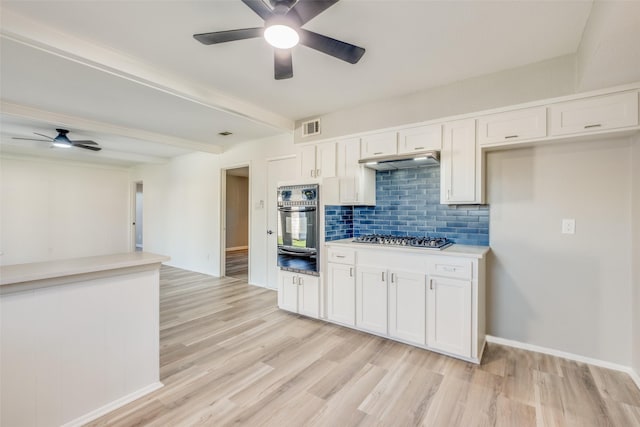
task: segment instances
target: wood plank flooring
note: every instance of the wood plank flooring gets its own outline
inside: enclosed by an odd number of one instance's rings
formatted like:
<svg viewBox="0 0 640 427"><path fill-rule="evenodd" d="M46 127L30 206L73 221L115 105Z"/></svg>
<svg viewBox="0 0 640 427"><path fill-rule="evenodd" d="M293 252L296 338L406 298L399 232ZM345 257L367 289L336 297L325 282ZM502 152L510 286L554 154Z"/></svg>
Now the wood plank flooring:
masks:
<svg viewBox="0 0 640 427"><path fill-rule="evenodd" d="M279 310L276 305L276 293L233 278L217 278L169 267L162 267L160 288L161 376L164 387L92 422L91 426L389 426L618 426L623 427L640 426L640 392L626 374L554 357L492 344L486 350L482 365L478 366L427 351Z"/></svg>
<svg viewBox="0 0 640 427"><path fill-rule="evenodd" d="M248 281L248 249L238 249L240 250L228 251L226 253L225 264L225 268L226 276L244 280L244 281Z"/></svg>

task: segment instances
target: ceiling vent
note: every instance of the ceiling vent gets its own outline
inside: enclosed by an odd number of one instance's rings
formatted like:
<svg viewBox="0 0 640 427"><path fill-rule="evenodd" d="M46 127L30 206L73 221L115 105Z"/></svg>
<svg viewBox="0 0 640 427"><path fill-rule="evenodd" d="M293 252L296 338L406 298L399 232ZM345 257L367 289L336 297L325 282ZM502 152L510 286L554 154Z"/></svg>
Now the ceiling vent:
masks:
<svg viewBox="0 0 640 427"><path fill-rule="evenodd" d="M302 137L306 137L315 135L319 135L321 133L320 126L320 119L316 119L305 122L302 123Z"/></svg>

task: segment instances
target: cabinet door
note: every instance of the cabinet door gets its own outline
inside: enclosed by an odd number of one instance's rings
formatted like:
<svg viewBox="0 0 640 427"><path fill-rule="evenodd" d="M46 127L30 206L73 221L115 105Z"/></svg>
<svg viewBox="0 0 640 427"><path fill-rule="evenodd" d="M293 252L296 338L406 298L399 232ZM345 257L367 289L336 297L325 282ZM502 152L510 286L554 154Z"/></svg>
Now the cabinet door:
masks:
<svg viewBox="0 0 640 427"><path fill-rule="evenodd" d="M336 142L330 142L328 143L323 143L316 146L316 177L321 178L330 178L336 176Z"/></svg>
<svg viewBox="0 0 640 427"><path fill-rule="evenodd" d="M426 275L421 273L399 271L395 270L390 272L389 295L389 335L403 340L425 346L426 340Z"/></svg>
<svg viewBox="0 0 640 427"><path fill-rule="evenodd" d="M634 126L638 126L638 95L636 91L596 97L556 104L550 106L550 135L562 135Z"/></svg>
<svg viewBox="0 0 640 427"><path fill-rule="evenodd" d="M361 158L380 157L382 156L393 155L397 153L397 132L393 131L394 132L387 132L364 136L361 141Z"/></svg>
<svg viewBox="0 0 640 427"><path fill-rule="evenodd" d="M387 287L387 271L376 267L358 266L357 272L356 289L356 325L363 329L387 335L388 300Z"/></svg>
<svg viewBox="0 0 640 427"><path fill-rule="evenodd" d="M319 318L319 310L320 306L319 301L319 277L306 275L298 275L298 312L301 314L316 318Z"/></svg>
<svg viewBox="0 0 640 427"><path fill-rule="evenodd" d="M302 178L316 178L316 145L307 145L300 148L299 153L299 167L300 165L299 176Z"/></svg>
<svg viewBox="0 0 640 427"><path fill-rule="evenodd" d="M332 263L328 263L327 274L328 299L327 306L329 319L334 321L353 326L355 325L355 281L354 268L352 265Z"/></svg>
<svg viewBox="0 0 640 427"><path fill-rule="evenodd" d="M464 357L471 357L471 331L472 327L471 314L472 309L471 304L472 297L471 293L472 281L444 278L431 277L429 281L427 320L427 346Z"/></svg>
<svg viewBox="0 0 640 427"><path fill-rule="evenodd" d="M357 174L360 167L358 162L360 158L360 138L350 138L352 139L341 140L337 142L336 173L338 177L355 177Z"/></svg>
<svg viewBox="0 0 640 427"><path fill-rule="evenodd" d="M475 119L445 123L444 128L443 148L441 154L441 203L445 204L452 203L480 203L476 198L476 166Z"/></svg>
<svg viewBox="0 0 640 427"><path fill-rule="evenodd" d="M439 123L438 125L421 126L402 130L399 132L398 139L398 154L410 153L418 151L431 150L441 150L442 144L442 127Z"/></svg>
<svg viewBox="0 0 640 427"><path fill-rule="evenodd" d="M525 139L542 138L546 136L546 107L539 107L537 108L531 108L485 116L478 119L478 141L479 145L483 145L497 143L514 142Z"/></svg>
<svg viewBox="0 0 640 427"><path fill-rule="evenodd" d="M279 307L282 309L298 313L298 276L295 274L290 272L279 270L279 276L278 297Z"/></svg>

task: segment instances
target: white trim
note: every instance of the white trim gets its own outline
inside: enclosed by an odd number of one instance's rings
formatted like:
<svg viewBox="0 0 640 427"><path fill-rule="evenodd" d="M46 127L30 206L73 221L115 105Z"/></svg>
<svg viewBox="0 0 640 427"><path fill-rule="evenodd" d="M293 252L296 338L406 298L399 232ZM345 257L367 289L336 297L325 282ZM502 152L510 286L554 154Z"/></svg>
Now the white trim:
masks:
<svg viewBox="0 0 640 427"><path fill-rule="evenodd" d="M102 406L97 409L63 424L62 427L71 427L80 426L99 418L99 417L125 405L143 396L161 388L165 385L158 381L140 389Z"/></svg>
<svg viewBox="0 0 640 427"><path fill-rule="evenodd" d="M246 250L250 247L246 245L244 246L239 246L227 248L224 250L227 252L241 250Z"/></svg>
<svg viewBox="0 0 640 427"><path fill-rule="evenodd" d="M536 345L513 340L506 339L489 335L486 335L486 340L487 342L535 352L563 358L600 367L618 371L628 374L640 390L640 377L631 367L593 358Z"/></svg>

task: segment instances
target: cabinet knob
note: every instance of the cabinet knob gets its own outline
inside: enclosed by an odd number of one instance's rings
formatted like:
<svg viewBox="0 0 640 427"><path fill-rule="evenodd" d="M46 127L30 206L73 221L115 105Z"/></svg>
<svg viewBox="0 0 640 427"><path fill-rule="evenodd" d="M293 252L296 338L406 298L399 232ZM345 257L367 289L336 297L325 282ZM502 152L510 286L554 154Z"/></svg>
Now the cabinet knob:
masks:
<svg viewBox="0 0 640 427"><path fill-rule="evenodd" d="M430 279L429 282L429 286L430 290L433 290L434 289L433 284L433 279Z"/></svg>

